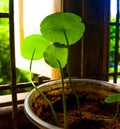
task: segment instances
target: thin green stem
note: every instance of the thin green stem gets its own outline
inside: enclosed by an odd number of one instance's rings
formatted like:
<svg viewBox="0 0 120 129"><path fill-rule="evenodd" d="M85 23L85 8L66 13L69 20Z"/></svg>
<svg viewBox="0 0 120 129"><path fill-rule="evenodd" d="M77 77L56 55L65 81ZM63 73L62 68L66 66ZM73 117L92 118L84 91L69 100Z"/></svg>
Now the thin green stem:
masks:
<svg viewBox="0 0 120 129"><path fill-rule="evenodd" d="M59 64L60 68L61 78L62 87L62 91L63 105L64 119L64 129L67 129L68 128L67 119L67 112L66 99L65 91L64 84L64 80L63 76L64 78L63 70L61 66L61 64L59 60L57 60Z"/></svg>
<svg viewBox="0 0 120 129"><path fill-rule="evenodd" d="M116 111L113 117L109 119L104 119L107 121L116 119L117 115L118 117L119 109L119 103L117 101L116 106Z"/></svg>
<svg viewBox="0 0 120 129"><path fill-rule="evenodd" d="M118 117L119 109L119 103L117 101L116 106L116 111L112 118L102 119L103 118L98 119L94 119L92 120L101 121L111 121L115 119L116 119L117 115Z"/></svg>
<svg viewBox="0 0 120 129"><path fill-rule="evenodd" d="M35 51L34 49L30 63L30 80L33 86L40 95L45 99L49 106L51 110L55 120L55 121L58 126L58 122L56 113L52 104L49 100L45 95L42 91L41 93L41 90L37 88L37 87L34 83L32 79L32 72L31 71L32 67L32 63Z"/></svg>
<svg viewBox="0 0 120 129"><path fill-rule="evenodd" d="M68 39L66 34L64 30L65 38L67 43L68 53L67 65L68 77L70 85L71 88L73 93L75 96L77 102L79 114L80 114L80 104L78 94L77 96L76 91L72 84L71 77L70 64L69 60L70 56L70 47Z"/></svg>

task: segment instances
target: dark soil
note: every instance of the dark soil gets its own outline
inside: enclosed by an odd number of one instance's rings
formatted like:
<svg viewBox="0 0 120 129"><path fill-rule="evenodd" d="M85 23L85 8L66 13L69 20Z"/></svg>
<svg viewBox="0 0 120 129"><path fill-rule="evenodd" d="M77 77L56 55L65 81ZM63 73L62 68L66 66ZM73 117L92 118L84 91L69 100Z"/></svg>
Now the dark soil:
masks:
<svg viewBox="0 0 120 129"><path fill-rule="evenodd" d="M110 120L114 115L116 111L117 104L116 103L110 104L105 104L103 99L98 100L94 99L93 101L90 97L85 97L87 96L80 97L80 114L79 114L75 98L71 95L70 94L67 100L67 106L68 114L67 113L68 120L68 129L120 129L120 112L115 120ZM43 106L43 108L35 109L34 110L39 116L41 118L49 123L53 124L55 125L53 116L50 111L49 106ZM57 114L60 127L63 127L63 114L61 97L60 96L58 100L58 97L56 102L56 98L53 98L53 104L56 110ZM41 107L41 103L44 103L42 102L39 103L39 97L37 101L34 105L34 107ZM42 109L42 114L40 113ZM106 120L107 119L109 120Z"/></svg>

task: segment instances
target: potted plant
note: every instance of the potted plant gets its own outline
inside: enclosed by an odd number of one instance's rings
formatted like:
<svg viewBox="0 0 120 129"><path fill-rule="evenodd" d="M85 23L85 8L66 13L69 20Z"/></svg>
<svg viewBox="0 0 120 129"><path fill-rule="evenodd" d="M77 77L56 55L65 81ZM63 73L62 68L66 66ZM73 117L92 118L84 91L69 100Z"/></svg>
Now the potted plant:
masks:
<svg viewBox="0 0 120 129"><path fill-rule="evenodd" d="M60 69L61 75L61 80L52 81L41 85L37 88L31 80L31 81L35 89L32 90L26 98L25 103L25 112L29 119L36 125L40 128L49 129L54 129L52 128L58 129L63 128L67 129L71 128L74 129L82 128L87 129L88 127L93 129L96 124L96 128L100 127L101 121L105 124L104 122L109 121L109 117L104 117L100 116L98 108L101 104L102 108L102 112L103 111L108 109L102 107L108 107L114 108L114 105L108 106L104 105L104 98L116 92L117 94L119 88L111 87L114 85L106 82L88 79L72 79L71 77L69 59L70 45L72 45L82 38L85 28L85 26L80 16L76 15L77 14L60 12L59 13L55 13L48 16L44 18L40 25L40 30L42 34L34 34L25 38L22 43L21 49L21 53L24 58L31 60L30 67L30 72L32 65L32 60L36 60L44 58L46 62L52 67ZM88 107L83 106L83 102L91 102L91 99L93 102L97 100L99 106L90 103ZM69 79L64 79L63 70L66 65ZM88 112L92 109L92 113ZM49 122L50 119L53 123ZM101 117L97 117L96 114L99 116ZM71 120L72 116L74 118ZM93 125L93 121L95 121L94 123ZM52 116L51 112L52 110Z"/></svg>

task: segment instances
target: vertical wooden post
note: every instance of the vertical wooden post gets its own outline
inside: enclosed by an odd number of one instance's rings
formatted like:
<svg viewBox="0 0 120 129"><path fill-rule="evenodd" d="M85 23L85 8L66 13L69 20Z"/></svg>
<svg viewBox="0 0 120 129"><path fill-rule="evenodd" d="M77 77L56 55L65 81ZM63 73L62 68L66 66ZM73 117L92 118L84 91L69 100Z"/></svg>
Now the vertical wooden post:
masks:
<svg viewBox="0 0 120 129"><path fill-rule="evenodd" d="M11 85L12 97L12 101L13 111L12 113L13 117L12 115L13 119L13 123L14 129L18 129L17 126L17 101L16 86L16 74L15 59L15 51L14 36L14 0L9 0L9 26L10 30L9 28L10 32L10 64L11 70L10 68L11 72L10 70L11 76L10 74L11 78Z"/></svg>
<svg viewBox="0 0 120 129"><path fill-rule="evenodd" d="M60 79L61 75L60 74L60 70L58 69L52 68L52 75L51 79L54 80Z"/></svg>
<svg viewBox="0 0 120 129"><path fill-rule="evenodd" d="M20 36L20 44L22 40L23 40L24 36L24 26L23 13L23 0L19 0L19 28L20 32L19 30Z"/></svg>
<svg viewBox="0 0 120 129"><path fill-rule="evenodd" d="M53 0L53 12L59 12L63 11L63 0L58 0L60 1Z"/></svg>
<svg viewBox="0 0 120 129"><path fill-rule="evenodd" d="M59 0L59 1L54 0L53 3L54 4L53 9L54 7L53 12L59 12L63 11L63 0ZM51 73L52 71L51 75L52 73L51 79L54 80L60 79L61 75L60 74L60 70L58 69L52 68L52 69Z"/></svg>

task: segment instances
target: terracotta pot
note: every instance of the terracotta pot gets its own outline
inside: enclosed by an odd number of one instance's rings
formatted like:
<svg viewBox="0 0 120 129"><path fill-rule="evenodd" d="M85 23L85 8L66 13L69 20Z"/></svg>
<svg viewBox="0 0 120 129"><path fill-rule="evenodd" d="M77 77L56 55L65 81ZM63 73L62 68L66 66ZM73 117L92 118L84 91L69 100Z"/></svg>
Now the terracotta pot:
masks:
<svg viewBox="0 0 120 129"><path fill-rule="evenodd" d="M76 92L81 94L82 95L87 95L87 98L96 98L94 99L99 100L99 97L104 100L105 97L112 94L120 92L120 87L118 85L114 84L104 81L95 80L89 79L72 79L72 84L75 86ZM34 88L28 95L25 100L24 107L26 116L28 117L31 122L41 129L61 129L61 128L48 123L39 118L33 111L32 109L32 105L36 98L37 97L40 95L38 93ZM61 81L59 80L55 80L57 81L53 81L46 83L45 83L39 86L39 88L43 91L41 92L46 92L51 94L51 88L53 93L60 91L61 94ZM63 80L65 81L66 93L69 94L71 93L71 90L69 88L68 79Z"/></svg>

